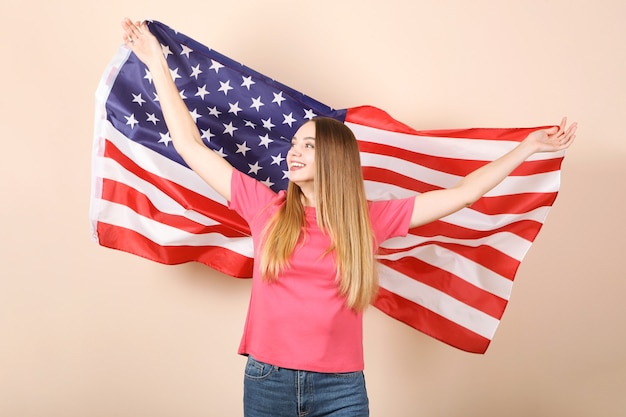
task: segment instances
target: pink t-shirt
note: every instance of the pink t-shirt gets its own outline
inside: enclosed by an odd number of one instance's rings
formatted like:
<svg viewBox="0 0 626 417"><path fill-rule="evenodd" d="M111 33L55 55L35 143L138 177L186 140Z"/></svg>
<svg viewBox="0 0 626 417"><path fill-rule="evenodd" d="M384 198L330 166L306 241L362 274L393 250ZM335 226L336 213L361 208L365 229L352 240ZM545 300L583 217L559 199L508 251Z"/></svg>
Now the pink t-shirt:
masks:
<svg viewBox="0 0 626 417"><path fill-rule="evenodd" d="M255 257L251 297L243 335L238 353L252 356L257 360L285 368L331 373L348 372L363 370L362 315L345 306L345 298L340 296L335 278L336 268L333 255L324 253L330 244L329 238L317 226L315 208L305 208L306 230L303 244L297 246L292 256L289 269L279 276L276 282L270 283L263 282L258 265L260 254L260 238L264 227L272 216L285 201L285 191L275 193L263 184L235 170L232 177L230 208L238 212L250 225L254 244ZM369 211L374 232L378 243L395 236L406 236L413 207L413 198L369 203Z"/></svg>

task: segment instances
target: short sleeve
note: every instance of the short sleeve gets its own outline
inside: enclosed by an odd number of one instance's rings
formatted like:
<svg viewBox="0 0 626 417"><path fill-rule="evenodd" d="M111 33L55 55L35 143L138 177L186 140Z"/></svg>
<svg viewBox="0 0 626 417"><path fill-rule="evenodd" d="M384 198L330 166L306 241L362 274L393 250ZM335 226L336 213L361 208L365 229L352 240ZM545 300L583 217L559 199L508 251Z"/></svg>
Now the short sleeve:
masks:
<svg viewBox="0 0 626 417"><path fill-rule="evenodd" d="M261 210L276 200L277 194L264 184L237 170L233 170L231 185L231 199L228 206L230 209L235 211L245 219L250 224L255 215Z"/></svg>
<svg viewBox="0 0 626 417"><path fill-rule="evenodd" d="M369 210L371 223L377 240L378 246L385 240L395 237L402 237L407 235L409 230L410 222L414 206L414 197L408 198L369 202Z"/></svg>

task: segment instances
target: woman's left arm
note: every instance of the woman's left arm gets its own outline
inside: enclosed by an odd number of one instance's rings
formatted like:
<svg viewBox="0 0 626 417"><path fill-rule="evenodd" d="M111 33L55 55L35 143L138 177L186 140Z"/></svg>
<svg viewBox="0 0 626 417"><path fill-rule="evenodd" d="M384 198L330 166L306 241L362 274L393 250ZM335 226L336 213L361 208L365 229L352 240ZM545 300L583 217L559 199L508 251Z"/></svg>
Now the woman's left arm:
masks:
<svg viewBox="0 0 626 417"><path fill-rule="evenodd" d="M574 140L577 127L576 122L566 128L567 119L563 117L560 126L533 132L516 147L505 155L469 174L453 187L446 189L427 192L416 196L410 227L416 227L442 218L472 204L497 185L517 167L535 152L553 152L568 148Z"/></svg>

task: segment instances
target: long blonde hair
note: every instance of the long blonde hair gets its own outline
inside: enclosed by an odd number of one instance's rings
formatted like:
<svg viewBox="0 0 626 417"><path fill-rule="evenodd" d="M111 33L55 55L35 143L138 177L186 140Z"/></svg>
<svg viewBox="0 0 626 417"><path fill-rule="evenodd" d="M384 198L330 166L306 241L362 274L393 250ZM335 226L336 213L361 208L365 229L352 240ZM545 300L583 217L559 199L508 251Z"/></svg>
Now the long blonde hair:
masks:
<svg viewBox="0 0 626 417"><path fill-rule="evenodd" d="M374 255L374 236L370 222L357 141L351 130L341 122L331 118L318 117L312 120L315 125L315 167L314 188L318 226L330 236L331 244L326 253L335 252L337 267L337 277L340 294L346 297L346 305L354 310L363 311L373 299L378 289L378 278ZM263 279L269 282L275 281L280 273L288 267L290 258L304 229L304 208L302 202L302 192L296 184L289 182L285 203L270 220L264 231L264 241L261 251L260 267Z"/></svg>

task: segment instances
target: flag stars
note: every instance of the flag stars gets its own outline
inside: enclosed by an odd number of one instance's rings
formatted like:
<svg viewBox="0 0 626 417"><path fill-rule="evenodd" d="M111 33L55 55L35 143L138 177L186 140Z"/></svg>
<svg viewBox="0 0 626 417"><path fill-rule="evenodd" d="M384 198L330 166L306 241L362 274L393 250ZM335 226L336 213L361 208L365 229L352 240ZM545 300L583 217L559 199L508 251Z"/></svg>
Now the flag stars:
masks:
<svg viewBox="0 0 626 417"><path fill-rule="evenodd" d="M272 130L271 129L276 126L271 122L271 117L267 119L261 119L263 124L263 127L268 130Z"/></svg>
<svg viewBox="0 0 626 417"><path fill-rule="evenodd" d="M259 181L268 187L269 188L270 188L275 184L269 180L271 179L269 177L265 180L263 181Z"/></svg>
<svg viewBox="0 0 626 417"><path fill-rule="evenodd" d="M288 127L292 127L293 123L297 120L293 118L293 113L289 113L291 114L283 114L284 119L283 124L286 124L290 126Z"/></svg>
<svg viewBox="0 0 626 417"><path fill-rule="evenodd" d="M200 69L200 64L199 64L194 67L192 67L192 72L190 75L190 77L194 77L197 81L199 75L204 72Z"/></svg>
<svg viewBox="0 0 626 417"><path fill-rule="evenodd" d="M231 113L235 115L236 116L239 114L237 113L243 110L240 108L239 107L239 102L234 102L236 103L229 103L229 113Z"/></svg>
<svg viewBox="0 0 626 417"><path fill-rule="evenodd" d="M204 139L205 139L209 142L212 140L210 139L216 135L212 133L211 133L210 129L205 129L207 130L200 129L201 131L201 138Z"/></svg>
<svg viewBox="0 0 626 417"><path fill-rule="evenodd" d="M216 74L218 74L220 69L224 67L223 65L216 61L211 59L211 63L212 63L209 69L215 70Z"/></svg>
<svg viewBox="0 0 626 417"><path fill-rule="evenodd" d="M279 165L280 167L281 163L286 159L283 157L282 158L282 153L279 153L279 154L275 156L271 156L272 160L271 166L272 165Z"/></svg>
<svg viewBox="0 0 626 417"><path fill-rule="evenodd" d="M207 95L211 93L206 90L206 85L205 83L202 87L198 87L197 91L194 96L198 96L202 98L203 101L206 94Z"/></svg>
<svg viewBox="0 0 626 417"><path fill-rule="evenodd" d="M160 138L161 139L157 142L160 143L164 143L166 147L167 147L172 140L170 136L169 132L164 133L166 134L160 133L159 132Z"/></svg>
<svg viewBox="0 0 626 417"><path fill-rule="evenodd" d="M258 111L256 112L260 111L260 107L264 105L261 100L261 96L257 97L259 98L253 98L252 101L252 106L251 104L250 108L254 108Z"/></svg>
<svg viewBox="0 0 626 417"><path fill-rule="evenodd" d="M173 55L173 54L170 49L168 45L165 45L161 44L161 48L166 60L169 55Z"/></svg>
<svg viewBox="0 0 626 417"><path fill-rule="evenodd" d="M134 129L135 124L139 124L138 120L135 119L135 117L134 113L129 116L124 116L126 119L127 120L126 125L130 125L132 130L133 129Z"/></svg>
<svg viewBox="0 0 626 417"><path fill-rule="evenodd" d="M259 134L260 141L259 146L265 146L267 150L268 149L268 145L274 140L270 139L270 138L268 134L263 135L265 136L260 136Z"/></svg>
<svg viewBox="0 0 626 417"><path fill-rule="evenodd" d="M215 118L219 118L219 115L223 113L217 109L217 106L212 106L214 107L208 107L209 113L211 115L217 117Z"/></svg>
<svg viewBox="0 0 626 417"><path fill-rule="evenodd" d="M182 44L181 43L182 50L180 54L181 55L185 55L189 60L189 56L192 51L193 53L193 50L186 45Z"/></svg>
<svg viewBox="0 0 626 417"><path fill-rule="evenodd" d="M272 101L272 103L277 103L279 107L281 106L282 102L286 100L283 96L283 92L282 91L277 94L278 93L273 93L274 97L274 98Z"/></svg>
<svg viewBox="0 0 626 417"><path fill-rule="evenodd" d="M232 137L234 136L234 132L239 129L236 127L234 127L232 122L230 122L227 124L223 123L224 129L223 135L224 134L228 134ZM245 157L245 152L244 155Z"/></svg>
<svg viewBox="0 0 626 417"><path fill-rule="evenodd" d="M234 88L230 86L230 80L225 81L227 82L221 82L220 80L220 88L217 90L224 92L225 96L228 94L229 90L231 90Z"/></svg>
<svg viewBox="0 0 626 417"><path fill-rule="evenodd" d="M178 73L179 69L177 68L176 68L173 70L170 69L170 73L173 80L175 81L177 79L182 78Z"/></svg>
<svg viewBox="0 0 626 417"><path fill-rule="evenodd" d="M246 156L246 152L251 150L251 149L247 147L247 143L245 141L241 144L236 144L237 148L238 148L236 152L237 153L241 153L244 157Z"/></svg>
<svg viewBox="0 0 626 417"><path fill-rule="evenodd" d="M226 158L227 156L228 155L224 152L223 147L218 150L215 150L216 153L223 158Z"/></svg>
<svg viewBox="0 0 626 417"><path fill-rule="evenodd" d="M260 167L258 161L254 164L248 164L248 165L250 169L248 172L248 173L252 173L256 175L258 175L258 171L262 169L261 165Z"/></svg>
<svg viewBox="0 0 626 417"><path fill-rule="evenodd" d="M140 108L146 101L142 98L142 94L141 93L136 95L131 93L133 95L133 99L132 102L139 104Z"/></svg>
<svg viewBox="0 0 626 417"><path fill-rule="evenodd" d="M147 117L147 122L150 122L154 124L152 125L155 125L161 120L157 118L154 113L146 113Z"/></svg>
<svg viewBox="0 0 626 417"><path fill-rule="evenodd" d="M305 109L304 111L305 113L304 118L310 120L311 120L318 115L312 111L314 110L310 109Z"/></svg>
<svg viewBox="0 0 626 417"><path fill-rule="evenodd" d="M197 120L201 117L202 117L199 113L198 115L197 109L194 109L190 114L194 121L194 123L197 123Z"/></svg>
<svg viewBox="0 0 626 417"><path fill-rule="evenodd" d="M251 129L255 129L257 125L252 122L247 120L244 120L245 125L246 127L250 127Z"/></svg>
<svg viewBox="0 0 626 417"><path fill-rule="evenodd" d="M246 87L249 91L252 85L256 83L253 81L251 76L248 77L242 76L243 81L241 85L242 87Z"/></svg>
<svg viewBox="0 0 626 417"><path fill-rule="evenodd" d="M149 70L147 69L145 69L145 74L143 78L149 81L150 84L152 84L153 80L152 76Z"/></svg>

